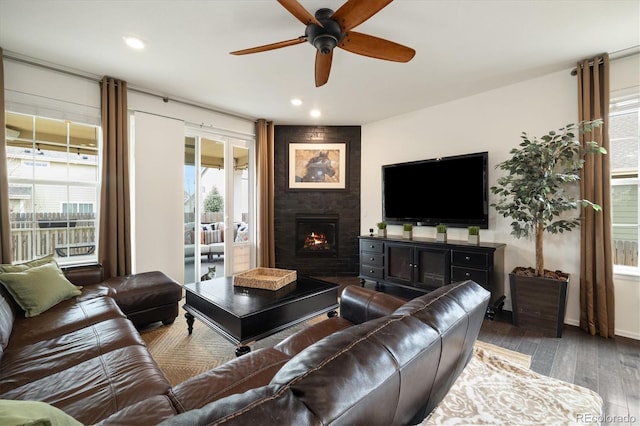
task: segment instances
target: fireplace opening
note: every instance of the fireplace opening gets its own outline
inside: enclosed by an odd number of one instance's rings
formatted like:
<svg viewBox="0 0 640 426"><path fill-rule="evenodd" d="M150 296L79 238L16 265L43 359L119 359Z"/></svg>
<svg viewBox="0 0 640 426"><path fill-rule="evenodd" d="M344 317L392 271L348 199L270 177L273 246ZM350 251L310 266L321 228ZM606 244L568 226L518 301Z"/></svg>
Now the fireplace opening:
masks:
<svg viewBox="0 0 640 426"><path fill-rule="evenodd" d="M296 256L307 257L313 257L317 256L328 257L338 257L338 215L324 215L296 215L296 221L295 250Z"/></svg>

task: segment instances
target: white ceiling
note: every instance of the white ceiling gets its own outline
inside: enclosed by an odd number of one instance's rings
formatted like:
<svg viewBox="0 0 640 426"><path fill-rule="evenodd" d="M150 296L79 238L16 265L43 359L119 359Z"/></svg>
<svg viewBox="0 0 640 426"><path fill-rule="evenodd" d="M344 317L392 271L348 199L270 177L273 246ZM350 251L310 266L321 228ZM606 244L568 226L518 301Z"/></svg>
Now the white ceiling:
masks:
<svg viewBox="0 0 640 426"><path fill-rule="evenodd" d="M553 72L570 69L577 61L604 52L615 52L640 46L640 0L396 0L354 30L413 47L417 53L410 63L387 62L358 55L339 49L335 51L329 83L319 88L314 85L314 47L307 43L245 56L233 56L227 52L295 38L304 34L304 26L276 1L258 0L0 0L0 46L9 54L30 57L98 76L107 75L126 80L130 86L173 98L185 100L252 118L264 118L285 124L361 125ZM337 10L345 0L300 0L301 4L312 13L323 6ZM143 52L133 51L123 44L122 36L137 35L148 43ZM320 108L323 115L316 120L308 116L310 108ZM303 98L305 104L295 108L288 101L293 97Z"/></svg>

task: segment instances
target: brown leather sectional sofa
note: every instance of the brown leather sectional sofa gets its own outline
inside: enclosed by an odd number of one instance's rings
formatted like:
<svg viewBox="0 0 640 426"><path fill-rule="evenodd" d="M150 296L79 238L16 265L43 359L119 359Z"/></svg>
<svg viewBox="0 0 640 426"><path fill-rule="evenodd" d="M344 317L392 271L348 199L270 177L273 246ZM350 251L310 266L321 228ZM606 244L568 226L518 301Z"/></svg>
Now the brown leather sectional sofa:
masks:
<svg viewBox="0 0 640 426"><path fill-rule="evenodd" d="M74 285L83 286L81 295L64 301L34 317L27 317L4 287L0 284L0 400L28 400L43 401L61 409L83 424L93 424L130 405L146 400L164 403L170 409L169 414L176 414L168 397L170 385L148 351L135 326L158 321L168 324L174 321L178 313L182 290L181 286L160 272L150 272L104 280L102 267L96 265L66 269L65 274Z"/></svg>
<svg viewBox="0 0 640 426"><path fill-rule="evenodd" d="M166 316L173 292L159 291L165 295L150 302L142 289L156 284L137 280L161 280L163 275L125 277L103 283L94 273L83 269L66 272L71 281L84 286L82 295L62 303L34 318L24 318L12 303L11 296L5 293L0 301L0 337L4 337L10 325L10 338L0 339L0 399L23 399L44 401L61 409L84 424L122 425L289 424L408 424L418 422L443 398L470 358L490 296L482 287L471 281L452 284L408 302L386 294L354 286L347 286L341 296L340 315L307 327L271 348L259 349L192 378L172 388L148 352L134 325L126 317L126 312L141 323L161 320L168 323L175 318L173 310ZM167 283L157 288L170 288L173 284ZM122 285L133 280L133 285Z"/></svg>
<svg viewBox="0 0 640 426"><path fill-rule="evenodd" d="M489 302L490 293L471 280L449 285L408 302L391 296L355 286L347 286L341 296L340 315L309 327L291 336L272 348L256 351L186 381L171 389L172 398L185 413L164 420L161 425L286 425L395 425L419 423L444 397L469 360Z"/></svg>

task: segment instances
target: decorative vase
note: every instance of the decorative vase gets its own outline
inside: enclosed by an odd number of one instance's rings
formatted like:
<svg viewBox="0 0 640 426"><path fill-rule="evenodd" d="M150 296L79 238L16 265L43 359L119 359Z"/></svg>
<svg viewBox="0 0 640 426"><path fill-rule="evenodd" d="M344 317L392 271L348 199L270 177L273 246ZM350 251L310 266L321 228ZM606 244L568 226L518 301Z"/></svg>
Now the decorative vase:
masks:
<svg viewBox="0 0 640 426"><path fill-rule="evenodd" d="M412 231L403 231L403 238L408 239L412 239Z"/></svg>
<svg viewBox="0 0 640 426"><path fill-rule="evenodd" d="M469 244L478 245L479 243L479 235L468 235L468 242Z"/></svg>
<svg viewBox="0 0 640 426"><path fill-rule="evenodd" d="M387 229L378 229L378 237L381 237L386 238L387 236Z"/></svg>
<svg viewBox="0 0 640 426"><path fill-rule="evenodd" d="M442 242L446 242L447 240L447 234L445 233L436 233L436 241Z"/></svg>

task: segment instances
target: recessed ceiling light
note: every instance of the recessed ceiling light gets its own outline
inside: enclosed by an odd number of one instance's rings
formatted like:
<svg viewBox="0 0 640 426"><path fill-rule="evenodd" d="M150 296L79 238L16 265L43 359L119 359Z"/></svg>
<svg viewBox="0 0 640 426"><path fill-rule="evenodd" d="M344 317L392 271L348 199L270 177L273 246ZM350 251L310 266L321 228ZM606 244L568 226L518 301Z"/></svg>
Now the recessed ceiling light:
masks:
<svg viewBox="0 0 640 426"><path fill-rule="evenodd" d="M296 98L294 98L290 100L291 104L295 106L299 106L302 105L303 102L302 99Z"/></svg>
<svg viewBox="0 0 640 426"><path fill-rule="evenodd" d="M317 109L314 109L310 111L310 115L315 118L317 118L321 116L321 111Z"/></svg>
<svg viewBox="0 0 640 426"><path fill-rule="evenodd" d="M133 36L124 36L123 39L128 46L134 49L139 50L144 49L145 47L145 43L140 38Z"/></svg>

